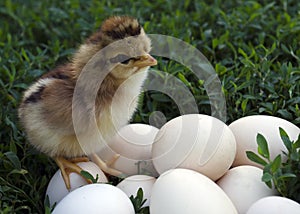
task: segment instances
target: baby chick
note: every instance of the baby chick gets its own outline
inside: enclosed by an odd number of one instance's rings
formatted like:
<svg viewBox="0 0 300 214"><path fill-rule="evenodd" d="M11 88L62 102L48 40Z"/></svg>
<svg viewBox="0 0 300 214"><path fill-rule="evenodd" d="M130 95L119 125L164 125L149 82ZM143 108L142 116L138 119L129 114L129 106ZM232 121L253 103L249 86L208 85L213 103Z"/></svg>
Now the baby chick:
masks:
<svg viewBox="0 0 300 214"><path fill-rule="evenodd" d="M157 64L157 61L149 54L151 47L151 43L141 26L136 19L125 16L115 16L104 21L100 29L86 40L79 48L72 58L69 63L64 64L45 74L28 88L25 92L19 110L19 117L27 135L30 143L37 149L53 158L60 168L67 188L70 189L69 173L74 172L80 174L82 169L75 163L87 159L86 156L92 156L104 171L110 174L116 175L121 172L110 169L108 165L95 155L99 145L113 137L121 126L126 125L134 112L137 104L136 97L140 94L142 84L146 77L146 72L150 66ZM112 49L109 58L103 60L115 64L111 71L100 70L104 68L99 65L99 75L108 72L96 92L93 115L97 125L98 130L88 129L90 120L88 119L82 119L83 127L88 127L83 130L90 138L86 137L84 142L79 142L73 125L72 114L73 97L77 81L88 63L97 53L117 41L121 41L130 38L134 38L127 43L131 45L127 49L126 46ZM113 121L111 109L115 93L121 84L128 84L128 87L120 87L122 96L117 97L117 111L120 115L117 119L117 123ZM90 103L86 103L85 98L88 94L83 94L83 98L77 101L77 105L81 106L83 112L88 111ZM96 132L102 133L105 137L100 140L92 137ZM138 73L145 73L145 75L138 75L132 82L129 78Z"/></svg>

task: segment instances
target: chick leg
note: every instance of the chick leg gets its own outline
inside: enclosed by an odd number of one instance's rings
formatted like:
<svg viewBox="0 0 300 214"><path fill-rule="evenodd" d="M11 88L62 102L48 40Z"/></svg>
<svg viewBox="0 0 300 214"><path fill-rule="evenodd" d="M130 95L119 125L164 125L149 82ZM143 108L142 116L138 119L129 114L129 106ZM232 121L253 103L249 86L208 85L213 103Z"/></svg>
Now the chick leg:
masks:
<svg viewBox="0 0 300 214"><path fill-rule="evenodd" d="M79 162L84 162L88 161L88 158L84 157L76 158L68 160L62 157L56 157L55 160L57 164L61 171L61 173L67 189L69 190L71 189L70 182L70 176L69 178L70 173L74 172L80 175L81 175L82 168L75 164ZM83 178L89 183L92 183L90 179Z"/></svg>
<svg viewBox="0 0 300 214"><path fill-rule="evenodd" d="M121 155L116 154L112 159L107 162L104 162L97 154L93 153L91 156L92 159L95 164L97 164L100 169L106 173L115 176L119 176L123 174L123 173L117 170L110 167L119 157Z"/></svg>

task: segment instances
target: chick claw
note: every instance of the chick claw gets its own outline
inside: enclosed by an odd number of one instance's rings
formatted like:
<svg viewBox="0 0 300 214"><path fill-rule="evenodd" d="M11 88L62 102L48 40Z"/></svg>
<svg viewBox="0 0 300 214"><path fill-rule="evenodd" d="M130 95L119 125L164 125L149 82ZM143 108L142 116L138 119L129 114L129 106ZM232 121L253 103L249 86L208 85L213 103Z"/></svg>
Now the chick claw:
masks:
<svg viewBox="0 0 300 214"><path fill-rule="evenodd" d="M91 155L91 157L94 163L97 164L100 169L106 173L115 176L119 176L123 175L123 173L117 170L110 167L110 166L114 164L114 162L121 156L118 154L114 155L114 157L110 160L106 162L103 161L98 155L94 153L94 154Z"/></svg>
<svg viewBox="0 0 300 214"><path fill-rule="evenodd" d="M93 182L89 179L85 178L81 175L82 168L77 165L76 164L76 163L81 162L87 162L90 160L86 157L83 157L75 158L68 160L62 157L56 157L55 160L57 164L61 171L61 173L67 189L70 191L71 187L70 182L70 177L69 177L72 172L76 173L83 177L88 183L92 183Z"/></svg>

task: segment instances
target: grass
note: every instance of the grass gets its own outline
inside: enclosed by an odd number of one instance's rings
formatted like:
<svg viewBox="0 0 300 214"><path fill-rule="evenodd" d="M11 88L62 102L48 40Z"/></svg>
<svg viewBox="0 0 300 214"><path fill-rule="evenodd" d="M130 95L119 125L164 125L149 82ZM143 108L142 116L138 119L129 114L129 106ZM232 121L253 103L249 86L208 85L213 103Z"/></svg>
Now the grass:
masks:
<svg viewBox="0 0 300 214"><path fill-rule="evenodd" d="M112 15L131 15L138 18L148 33L163 34L179 38L198 48L208 59L215 68L222 84L227 104L228 123L244 116L256 114L274 115L285 119L299 126L300 120L300 2L296 0L254 1L233 0L224 2L220 0L190 1L181 2L160 0L153 2L148 0L120 2L113 1L57 0L50 1L20 0L1 0L0 5L0 103L0 213L44 213L44 196L48 181L57 169L53 161L36 151L29 145L17 119L17 109L23 92L35 79L55 66L68 60L76 47L91 33L97 29L105 18ZM159 65L155 68L169 73L183 80L194 96L198 105L200 113L210 114L210 106L202 80L198 80L188 69L174 62L159 58ZM169 97L154 91L148 91L143 94L139 108L133 119L134 122L148 123L151 112L162 111L168 120L179 115L178 109Z"/></svg>

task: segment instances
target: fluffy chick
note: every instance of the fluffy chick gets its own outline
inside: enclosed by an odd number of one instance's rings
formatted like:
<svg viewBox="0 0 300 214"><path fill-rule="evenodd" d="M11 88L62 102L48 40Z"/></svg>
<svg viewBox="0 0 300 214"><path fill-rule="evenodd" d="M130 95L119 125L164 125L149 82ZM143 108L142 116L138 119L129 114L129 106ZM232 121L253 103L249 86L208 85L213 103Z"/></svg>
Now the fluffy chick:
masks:
<svg viewBox="0 0 300 214"><path fill-rule="evenodd" d="M19 117L27 135L30 143L37 149L55 159L60 168L67 187L70 190L69 172L76 172L80 174L81 168L77 166L75 158L80 158L76 161L81 161L83 156L94 154L98 150L98 146L104 143L116 134L119 128L128 122L135 110L137 103L136 97L140 94L142 84L146 77L146 72L149 67L157 63L155 59L149 55L151 44L150 40L145 33L143 29L136 19L125 16L124 17L116 16L105 20L100 29L92 35L82 44L74 55L69 63L60 66L42 76L25 91L19 110ZM103 70L105 66L99 66L99 75L107 74L95 93L96 95L92 113L87 116L86 114L91 108L91 104L86 101L87 93L83 93L82 99L77 100L77 105L79 105L83 113L82 122L83 132L86 133L85 142L79 142L74 129L72 115L73 97L77 82L83 70L88 71L85 67L92 58L100 51L110 47L110 45L117 41L122 41L129 38L132 39L122 45L111 48L108 57L103 57L100 61L114 64L111 71ZM121 87L123 96L118 96L117 99L118 106L113 107L118 117L114 117L114 112L111 111L115 93L121 84L128 84L128 87ZM98 158L101 168L105 171L111 174L118 174L119 172L110 169ZM96 122L98 130L89 129L89 124L94 119ZM104 136L101 140L91 136L97 136L98 131ZM142 74L130 80L137 72ZM112 119L117 118L117 122Z"/></svg>

